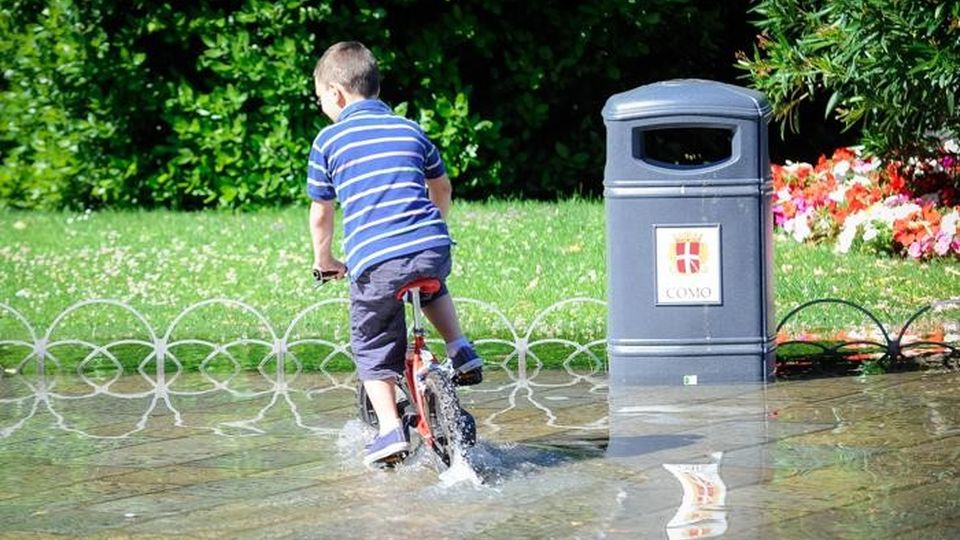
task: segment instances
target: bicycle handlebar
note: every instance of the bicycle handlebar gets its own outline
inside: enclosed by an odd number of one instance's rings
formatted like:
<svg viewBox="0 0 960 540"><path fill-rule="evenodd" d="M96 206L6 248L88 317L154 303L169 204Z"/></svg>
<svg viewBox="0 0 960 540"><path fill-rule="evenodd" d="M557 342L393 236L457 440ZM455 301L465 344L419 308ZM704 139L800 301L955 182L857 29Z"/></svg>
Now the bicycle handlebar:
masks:
<svg viewBox="0 0 960 540"><path fill-rule="evenodd" d="M339 273L338 271L334 270L325 271L314 268L312 271L312 275L315 281L315 287L317 288L330 281L334 280Z"/></svg>

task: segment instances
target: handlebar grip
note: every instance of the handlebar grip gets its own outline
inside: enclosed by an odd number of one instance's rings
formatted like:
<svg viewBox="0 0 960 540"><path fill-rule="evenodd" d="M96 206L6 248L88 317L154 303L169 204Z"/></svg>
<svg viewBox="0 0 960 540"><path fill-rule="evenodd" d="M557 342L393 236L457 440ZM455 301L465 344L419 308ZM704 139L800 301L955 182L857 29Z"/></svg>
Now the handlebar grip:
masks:
<svg viewBox="0 0 960 540"><path fill-rule="evenodd" d="M314 279L318 282L322 284L332 280L338 275L338 271L322 271L317 269L313 269L312 272Z"/></svg>

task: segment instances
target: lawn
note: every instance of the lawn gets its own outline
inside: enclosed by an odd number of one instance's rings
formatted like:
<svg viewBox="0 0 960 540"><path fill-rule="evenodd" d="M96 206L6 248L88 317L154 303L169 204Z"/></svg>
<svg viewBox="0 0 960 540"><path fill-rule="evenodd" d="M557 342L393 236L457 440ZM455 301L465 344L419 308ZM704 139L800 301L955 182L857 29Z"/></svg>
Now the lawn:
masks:
<svg viewBox="0 0 960 540"><path fill-rule="evenodd" d="M283 335L297 314L316 303L328 302L314 310L295 326L291 335L328 335L334 340L346 340L346 284L337 282L315 290L309 272L310 254L305 208L287 208L247 213L110 212L77 214L0 211L0 303L15 309L41 335L68 306L89 298L114 298L143 314L147 323L161 336L179 314L192 304L212 298L234 299L254 307L277 333ZM555 303L573 298L604 299L606 293L603 201L572 200L555 203L512 201L455 204L450 222L456 242L454 272L449 284L456 297L478 300L487 304L461 303L465 326L473 338L508 335L511 328L523 337L539 314L547 313L533 330L533 337L567 336L582 342L603 338L605 324L603 307L583 301L548 310ZM778 237L775 258L777 319L802 302L823 297L843 298L865 306L893 328L929 302L960 296L960 265L955 261L924 263L859 254L835 255L828 246L803 246ZM59 324L53 338L115 339L134 335L147 340L144 324L117 306L93 305L76 311ZM234 339L242 335L266 335L265 326L254 315L232 306L205 306L185 316L172 335L178 338ZM843 328L862 324L863 318L845 309L810 310L794 327ZM0 339L20 339L20 326L8 312L0 316Z"/></svg>

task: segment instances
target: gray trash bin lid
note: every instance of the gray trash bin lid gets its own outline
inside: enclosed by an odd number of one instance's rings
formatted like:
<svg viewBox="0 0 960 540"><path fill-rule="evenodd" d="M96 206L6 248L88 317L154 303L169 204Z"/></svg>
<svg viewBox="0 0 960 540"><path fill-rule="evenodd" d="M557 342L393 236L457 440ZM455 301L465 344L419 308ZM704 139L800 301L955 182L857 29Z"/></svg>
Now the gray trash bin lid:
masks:
<svg viewBox="0 0 960 540"><path fill-rule="evenodd" d="M605 121L619 121L650 117L683 115L743 118L753 119L760 118L767 122L772 110L770 104L762 93L743 87L712 81L696 79L676 79L642 86L629 91L613 95L607 101L602 111L602 115Z"/></svg>

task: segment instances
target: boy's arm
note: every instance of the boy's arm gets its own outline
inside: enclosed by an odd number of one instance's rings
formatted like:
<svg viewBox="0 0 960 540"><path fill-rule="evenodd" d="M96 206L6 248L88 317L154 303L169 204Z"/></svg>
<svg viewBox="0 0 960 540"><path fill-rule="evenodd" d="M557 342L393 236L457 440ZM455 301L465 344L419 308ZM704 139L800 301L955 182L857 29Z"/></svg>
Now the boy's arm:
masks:
<svg viewBox="0 0 960 540"><path fill-rule="evenodd" d="M346 268L343 263L333 257L331 248L334 231L334 222L335 210L333 200L325 201L312 200L309 214L309 223L314 253L314 261L313 268L327 271L336 270L338 274L336 278L341 278L346 272Z"/></svg>
<svg viewBox="0 0 960 540"><path fill-rule="evenodd" d="M452 185L447 175L445 173L438 177L427 179L426 184L427 184L429 197L433 203L437 206L440 211L442 217L445 221L447 218L452 198Z"/></svg>

